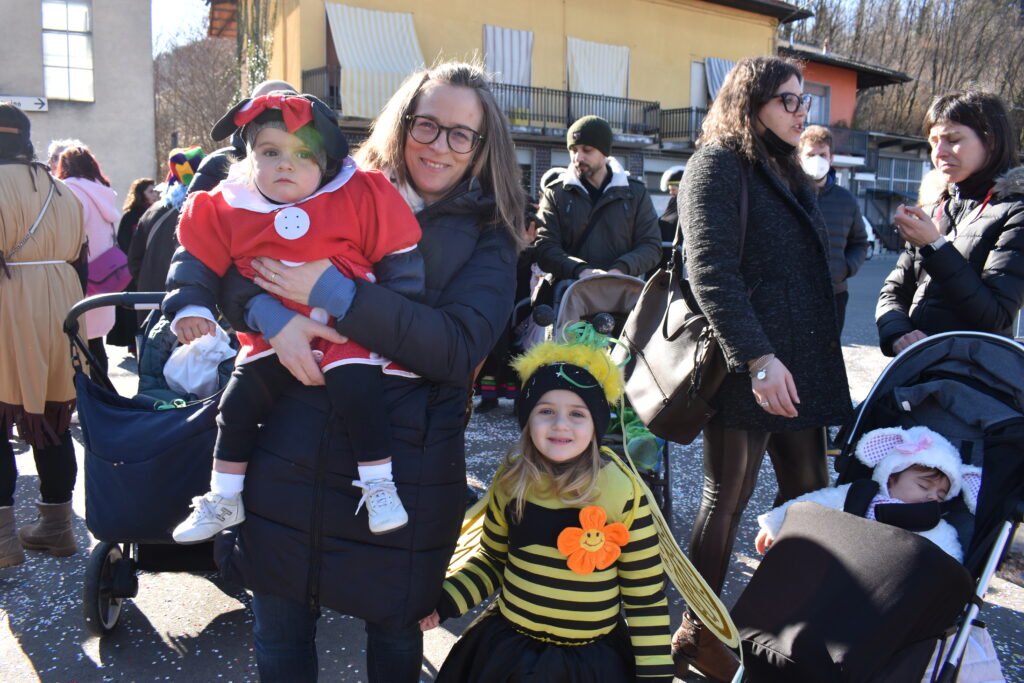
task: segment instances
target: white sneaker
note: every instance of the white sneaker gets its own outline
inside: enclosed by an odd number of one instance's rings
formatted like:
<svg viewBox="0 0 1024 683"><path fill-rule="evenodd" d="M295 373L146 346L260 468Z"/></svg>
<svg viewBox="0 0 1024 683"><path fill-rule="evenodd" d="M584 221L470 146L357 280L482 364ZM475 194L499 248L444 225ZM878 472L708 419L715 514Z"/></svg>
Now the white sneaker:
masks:
<svg viewBox="0 0 1024 683"><path fill-rule="evenodd" d="M353 480L353 485L363 489L363 495L357 506L356 515L365 503L368 512L369 530L375 534L382 534L402 528L408 523L408 515L398 495L394 481L389 479L377 479L364 482L359 480Z"/></svg>
<svg viewBox="0 0 1024 683"><path fill-rule="evenodd" d="M244 521L245 517L244 509L240 495L230 498L207 492L204 496L192 498L193 511L188 518L176 527L172 534L174 541L180 544L193 544L208 540L221 531Z"/></svg>

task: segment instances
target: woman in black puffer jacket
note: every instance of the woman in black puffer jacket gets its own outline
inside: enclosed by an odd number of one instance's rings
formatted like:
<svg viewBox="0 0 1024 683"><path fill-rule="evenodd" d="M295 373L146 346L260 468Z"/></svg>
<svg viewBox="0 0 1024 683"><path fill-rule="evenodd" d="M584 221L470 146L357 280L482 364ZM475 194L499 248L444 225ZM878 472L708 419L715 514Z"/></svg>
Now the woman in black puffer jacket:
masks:
<svg viewBox="0 0 1024 683"><path fill-rule="evenodd" d="M695 297L718 337L730 371L712 403L718 412L704 430L704 490L690 540L689 557L714 591L720 592L725 579L739 520L752 492L767 447L780 488L776 504L827 485L824 426L844 422L851 410L828 262L828 234L811 184L798 163L795 152L809 105L798 66L778 58L743 59L730 71L704 122L698 150L688 163L679 194L687 268ZM689 611L673 642L679 677L683 677L689 663L716 680L730 680L736 667L735 659ZM748 202L745 236L741 249L741 200L744 175Z"/></svg>
<svg viewBox="0 0 1024 683"><path fill-rule="evenodd" d="M464 413L470 376L507 324L512 307L517 249L521 241L525 198L506 121L480 68L464 64L446 64L410 77L381 113L356 159L360 166L388 172L418 217L426 275L425 295L417 303L367 281L349 281L325 260L292 267L267 259L255 261L258 285L279 296L321 307L338 319L337 331L414 371L421 379L383 378L394 440L393 469L397 488L410 519L406 527L386 535L372 536L363 519L354 517L361 490L355 488L356 454L332 460L330 440L348 441L340 420L330 420L325 390L299 386L279 401L250 462L244 495L246 520L219 541L218 558L223 574L253 591L257 662L262 680L316 680L315 624L322 606L365 620L369 680L389 683L418 682L422 660L422 636L417 622L435 607L465 511ZM303 316L294 316L269 339L283 364L307 385L323 382L309 347L309 338L324 335L324 327ZM284 307L266 295L252 298L243 317L225 300L227 316L261 330L273 329ZM240 287L225 283L227 300Z"/></svg>
<svg viewBox="0 0 1024 683"><path fill-rule="evenodd" d="M997 96L973 90L940 96L933 103L924 119L933 161L943 189L933 201L925 199L923 208L899 206L894 221L910 247L903 254L881 290L876 314L881 350L892 357L927 335L956 330L978 331L1011 336L1014 319L1024 302L1024 167L1014 167L1017 162L1017 133L1013 130L1006 108Z"/></svg>

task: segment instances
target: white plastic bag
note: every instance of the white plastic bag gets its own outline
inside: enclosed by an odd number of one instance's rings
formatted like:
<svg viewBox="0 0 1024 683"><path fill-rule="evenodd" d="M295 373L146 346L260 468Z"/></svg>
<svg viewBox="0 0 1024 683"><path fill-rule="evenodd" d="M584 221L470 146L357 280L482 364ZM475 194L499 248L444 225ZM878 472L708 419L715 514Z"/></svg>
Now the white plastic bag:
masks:
<svg viewBox="0 0 1024 683"><path fill-rule="evenodd" d="M987 628L972 625L959 674L955 680L959 683L1005 683L1005 681L993 642ZM953 641L951 636L945 643L940 642L935 651L923 678L921 683L930 683L935 675L936 657L939 653L946 654Z"/></svg>
<svg viewBox="0 0 1024 683"><path fill-rule="evenodd" d="M164 376L169 388L176 393L185 394L193 394L200 397L208 397L218 390L218 366L225 360L236 356L236 351L230 347L229 339L225 331L217 324L215 336L203 335L189 344L176 346L164 366Z"/></svg>

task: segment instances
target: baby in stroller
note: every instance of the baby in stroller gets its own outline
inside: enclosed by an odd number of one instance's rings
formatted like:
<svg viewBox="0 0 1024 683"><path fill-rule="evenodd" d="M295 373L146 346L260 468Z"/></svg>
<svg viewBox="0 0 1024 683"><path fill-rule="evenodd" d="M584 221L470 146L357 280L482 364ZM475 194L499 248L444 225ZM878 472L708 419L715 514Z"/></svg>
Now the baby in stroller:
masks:
<svg viewBox="0 0 1024 683"><path fill-rule="evenodd" d="M883 428L866 433L856 446L855 457L866 466L873 468L872 481L875 485L866 491L878 491L871 497L864 516L871 520L887 521L893 512L891 505L949 501L961 494L970 512L974 514L981 485L981 468L963 464L955 447L945 438L927 427L913 427L909 429ZM857 482L822 489L805 494L760 516L758 520L761 529L756 541L757 552L765 553L780 531L789 507L796 502L813 502L831 508L853 512L854 499L854 487L863 492L863 484ZM963 553L956 530L949 522L941 519L932 526L933 517L923 528L919 525L909 529L930 540L958 561L963 562Z"/></svg>

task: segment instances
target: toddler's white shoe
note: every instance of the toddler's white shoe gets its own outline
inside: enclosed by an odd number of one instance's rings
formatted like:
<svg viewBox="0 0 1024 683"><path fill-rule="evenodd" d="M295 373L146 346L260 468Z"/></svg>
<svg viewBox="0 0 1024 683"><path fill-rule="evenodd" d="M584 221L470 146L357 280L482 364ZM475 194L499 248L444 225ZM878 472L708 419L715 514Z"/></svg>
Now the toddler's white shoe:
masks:
<svg viewBox="0 0 1024 683"><path fill-rule="evenodd" d="M375 534L382 534L402 528L408 523L408 515L398 495L394 481L390 479L376 479L364 482L356 479L352 484L362 489L363 493L356 510L356 515L365 503L368 512L369 530Z"/></svg>
<svg viewBox="0 0 1024 683"><path fill-rule="evenodd" d="M193 498L192 503L193 511L188 518L176 527L172 534L174 541L180 544L193 544L208 540L221 531L244 521L245 517L241 496L226 497L209 492L202 496Z"/></svg>

